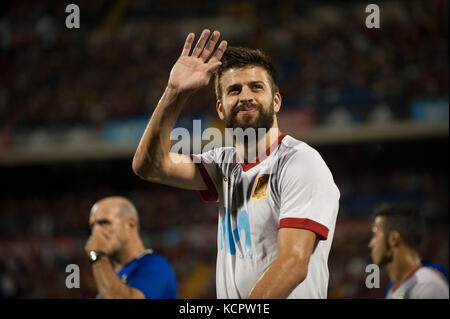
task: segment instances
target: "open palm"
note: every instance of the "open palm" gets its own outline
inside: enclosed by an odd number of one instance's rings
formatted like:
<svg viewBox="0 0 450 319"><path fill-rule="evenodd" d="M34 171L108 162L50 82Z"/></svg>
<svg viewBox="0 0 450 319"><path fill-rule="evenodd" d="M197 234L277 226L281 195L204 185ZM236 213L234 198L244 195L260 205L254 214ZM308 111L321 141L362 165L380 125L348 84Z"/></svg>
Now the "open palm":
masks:
<svg viewBox="0 0 450 319"><path fill-rule="evenodd" d="M226 41L221 42L215 51L214 50L220 36L219 31L214 31L211 38L207 41L210 34L210 30L204 29L191 55L189 55L195 36L192 32L187 37L182 53L172 69L170 74L168 86L173 89L179 92L191 92L208 85L211 77L213 73L221 64L220 60L225 52L227 45Z"/></svg>

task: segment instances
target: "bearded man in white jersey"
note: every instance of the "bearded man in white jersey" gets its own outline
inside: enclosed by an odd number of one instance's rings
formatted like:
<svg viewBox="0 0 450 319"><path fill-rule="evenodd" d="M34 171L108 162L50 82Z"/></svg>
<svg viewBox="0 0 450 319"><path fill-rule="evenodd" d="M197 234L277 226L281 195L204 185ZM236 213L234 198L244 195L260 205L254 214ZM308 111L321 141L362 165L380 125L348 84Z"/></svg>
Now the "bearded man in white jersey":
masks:
<svg viewBox="0 0 450 319"><path fill-rule="evenodd" d="M326 298L329 274L327 262L333 236L338 211L339 193L330 171L318 152L306 144L280 132L278 126L276 113L280 111L282 99L276 83L275 69L267 57L261 51L245 48L227 47L227 41L221 41L215 50L221 33L204 29L193 49L194 33L188 35L180 57L172 68L167 86L144 132L133 160L133 171L144 180L191 190L197 190L205 201L219 201L219 212L217 246L216 289L218 298ZM191 95L199 89L208 85L213 76L217 98L216 107L219 118L224 121L228 128L257 130L256 139L235 139L234 146L220 147L204 153L188 155L171 153L170 135L178 116Z"/></svg>
<svg viewBox="0 0 450 319"><path fill-rule="evenodd" d="M447 280L439 271L430 267L426 267L422 264L419 252L420 245L424 234L424 221L422 216L418 210L404 205L383 205L374 212L373 235L369 245L373 262L379 266L386 267L390 279L393 283L386 296L386 299L449 299L449 289Z"/></svg>

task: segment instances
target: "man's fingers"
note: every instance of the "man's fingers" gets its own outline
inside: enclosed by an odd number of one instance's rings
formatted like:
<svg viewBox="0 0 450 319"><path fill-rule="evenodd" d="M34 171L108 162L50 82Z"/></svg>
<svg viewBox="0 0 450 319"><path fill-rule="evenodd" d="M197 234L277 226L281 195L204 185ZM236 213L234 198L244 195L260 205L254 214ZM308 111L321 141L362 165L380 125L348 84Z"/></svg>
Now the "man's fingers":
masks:
<svg viewBox="0 0 450 319"><path fill-rule="evenodd" d="M209 64L211 63L208 63L209 66L207 71L209 74L213 74L216 70L217 69L219 68L222 63L223 62L218 61L217 62L213 62L210 66Z"/></svg>
<svg viewBox="0 0 450 319"><path fill-rule="evenodd" d="M199 57L202 52L210 34L210 30L208 29L204 29L196 45L192 54L192 56L197 57Z"/></svg>
<svg viewBox="0 0 450 319"><path fill-rule="evenodd" d="M97 225L97 226L92 229L92 232L91 237L92 237L100 232L101 228L101 227Z"/></svg>
<svg viewBox="0 0 450 319"><path fill-rule="evenodd" d="M100 231L100 236L104 238L102 239L109 240L110 236L106 231L102 231L101 233Z"/></svg>
<svg viewBox="0 0 450 319"><path fill-rule="evenodd" d="M92 237L96 236L95 237L97 240L101 238L106 239L108 239L108 236L104 230L99 227L95 227L95 228L92 233Z"/></svg>
<svg viewBox="0 0 450 319"><path fill-rule="evenodd" d="M220 36L220 32L218 31L214 31L206 46L201 54L200 58L207 60L213 51L216 44Z"/></svg>
<svg viewBox="0 0 450 319"><path fill-rule="evenodd" d="M195 34L193 33L189 33L187 37L184 45L183 50L181 55L184 56L188 56L192 46L193 40L194 42Z"/></svg>
<svg viewBox="0 0 450 319"><path fill-rule="evenodd" d="M214 62L220 61L227 47L227 41L223 40L221 42L211 58L210 61L211 62L216 63Z"/></svg>
<svg viewBox="0 0 450 319"><path fill-rule="evenodd" d="M92 237L90 237L86 243L85 246L85 250L91 250L90 247L91 249L92 243Z"/></svg>

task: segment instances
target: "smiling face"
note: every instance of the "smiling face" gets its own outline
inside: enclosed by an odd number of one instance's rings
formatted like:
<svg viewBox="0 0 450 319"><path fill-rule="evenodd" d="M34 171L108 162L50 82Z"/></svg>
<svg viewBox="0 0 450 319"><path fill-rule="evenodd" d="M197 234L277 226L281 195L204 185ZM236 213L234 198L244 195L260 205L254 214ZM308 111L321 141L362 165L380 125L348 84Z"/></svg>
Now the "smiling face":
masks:
<svg viewBox="0 0 450 319"><path fill-rule="evenodd" d="M225 121L225 127L246 129L250 127L255 129L262 128L268 130L273 127L274 123L275 114L279 111L281 103L281 97L278 92L274 93L273 90L270 77L265 69L259 66L250 66L242 68L232 68L225 71L221 76L220 81L222 96L217 102L216 107L220 119Z"/></svg>
<svg viewBox="0 0 450 319"><path fill-rule="evenodd" d="M369 248L371 249L371 257L374 263L379 266L383 266L391 262L392 258L392 250L388 244L387 235L384 229L385 216L377 216L374 221L372 229L372 237L369 244Z"/></svg>

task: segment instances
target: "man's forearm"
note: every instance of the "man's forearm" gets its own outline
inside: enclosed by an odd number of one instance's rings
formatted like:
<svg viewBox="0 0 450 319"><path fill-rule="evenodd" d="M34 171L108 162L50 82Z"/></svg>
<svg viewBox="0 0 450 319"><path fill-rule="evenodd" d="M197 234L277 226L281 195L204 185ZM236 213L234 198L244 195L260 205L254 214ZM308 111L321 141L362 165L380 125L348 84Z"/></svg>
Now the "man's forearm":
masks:
<svg viewBox="0 0 450 319"><path fill-rule="evenodd" d="M170 140L171 132L181 111L184 104L188 98L188 94L181 94L167 86L143 134L133 159L133 169L136 174L142 177L148 174L150 169L160 170L164 160L169 154L171 145Z"/></svg>
<svg viewBox="0 0 450 319"><path fill-rule="evenodd" d="M102 298L107 299L117 299L134 298L132 288L123 283L120 279L115 272L111 263L109 259L105 257L101 257L99 260L92 265L93 274L96 282L98 291Z"/></svg>
<svg viewBox="0 0 450 319"><path fill-rule="evenodd" d="M287 298L292 291L306 278L307 270L307 266L303 262L299 262L295 257L289 257L283 258L277 257L257 282L247 298L251 299L274 298Z"/></svg>

